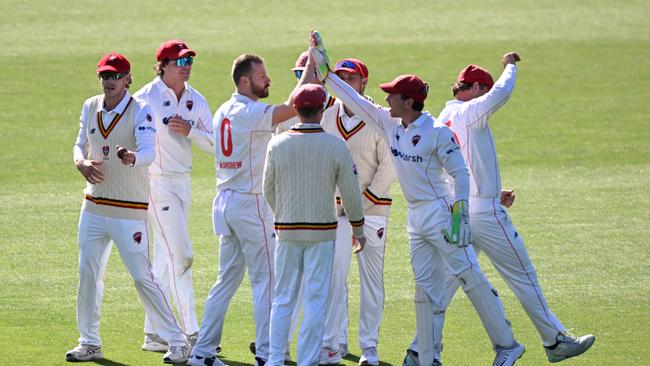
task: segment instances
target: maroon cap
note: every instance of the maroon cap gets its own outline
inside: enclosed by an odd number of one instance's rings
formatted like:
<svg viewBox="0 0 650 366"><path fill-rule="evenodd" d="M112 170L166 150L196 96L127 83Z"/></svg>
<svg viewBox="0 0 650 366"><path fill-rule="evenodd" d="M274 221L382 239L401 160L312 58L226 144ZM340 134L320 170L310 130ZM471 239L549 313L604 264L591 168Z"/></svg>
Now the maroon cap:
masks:
<svg viewBox="0 0 650 366"><path fill-rule="evenodd" d="M327 99L327 94L325 89L323 86L316 84L304 84L295 92L292 98L292 104L295 109L306 107L323 107Z"/></svg>
<svg viewBox="0 0 650 366"><path fill-rule="evenodd" d="M196 52L192 50L181 40L176 39L174 40L170 40L160 45L156 52L156 57L157 61L162 61L165 59L173 60L189 56L196 57Z"/></svg>
<svg viewBox="0 0 650 366"><path fill-rule="evenodd" d="M291 69L291 71L304 70L308 61L309 51L303 51L298 58L295 63L295 67Z"/></svg>
<svg viewBox="0 0 650 366"><path fill-rule="evenodd" d="M417 101L423 102L427 98L428 92L428 84L423 81L416 75L400 75L391 82L387 83L383 83L378 86L385 92L391 94L403 94Z"/></svg>
<svg viewBox="0 0 650 366"><path fill-rule="evenodd" d="M102 57L99 61L98 66L97 73L105 72L128 73L130 72L130 64L126 57L116 52L112 52Z"/></svg>
<svg viewBox="0 0 650 366"><path fill-rule="evenodd" d="M471 64L462 70L461 70L458 76L458 81L469 83L477 82L480 84L486 85L490 90L494 83L493 79L489 72L485 69L479 66Z"/></svg>
<svg viewBox="0 0 650 366"><path fill-rule="evenodd" d="M346 58L348 59L343 59L337 62L335 68L334 72L345 71L353 73L358 73L364 78L368 78L368 69L366 65L360 60L352 58Z"/></svg>

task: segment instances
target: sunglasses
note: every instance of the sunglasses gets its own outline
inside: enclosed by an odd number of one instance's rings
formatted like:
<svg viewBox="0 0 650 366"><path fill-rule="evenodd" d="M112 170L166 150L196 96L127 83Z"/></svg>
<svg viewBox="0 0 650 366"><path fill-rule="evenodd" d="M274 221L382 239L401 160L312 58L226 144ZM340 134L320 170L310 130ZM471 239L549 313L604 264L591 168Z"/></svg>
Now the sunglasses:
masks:
<svg viewBox="0 0 650 366"><path fill-rule="evenodd" d="M100 74L100 78L103 80L107 81L109 80L114 81L122 79L126 74L126 73L105 72L104 72L101 72Z"/></svg>
<svg viewBox="0 0 650 366"><path fill-rule="evenodd" d="M189 66L193 64L193 57L182 57L184 58L179 58L175 60L175 62L176 66L180 67Z"/></svg>
<svg viewBox="0 0 650 366"><path fill-rule="evenodd" d="M303 74L304 70L294 70L294 74L296 78L301 79L301 78Z"/></svg>
<svg viewBox="0 0 650 366"><path fill-rule="evenodd" d="M365 78L366 76L361 66L355 62L348 60L343 60L336 64L335 70L336 69L344 68L348 69L352 69L358 71L361 75L361 76Z"/></svg>

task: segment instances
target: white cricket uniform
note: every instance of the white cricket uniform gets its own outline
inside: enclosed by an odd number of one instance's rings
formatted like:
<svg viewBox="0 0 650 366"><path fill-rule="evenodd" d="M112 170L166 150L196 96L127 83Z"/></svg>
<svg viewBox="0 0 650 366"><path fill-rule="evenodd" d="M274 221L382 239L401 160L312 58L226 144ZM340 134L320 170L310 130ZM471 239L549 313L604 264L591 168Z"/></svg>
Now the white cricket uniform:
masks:
<svg viewBox="0 0 650 366"><path fill-rule="evenodd" d="M346 141L358 171L360 188L363 193L363 201L365 222L364 233L367 241L363 251L356 255L359 269L360 287L360 315L358 335L359 346L362 350L369 347L377 347L379 330L384 306L384 286L383 279L384 257L389 209L392 202L390 194L390 186L396 177L386 141L376 128L369 127L356 115L351 117L346 114L342 102L337 98L332 107L327 109L320 124L325 131ZM339 214L334 259L323 342L323 346L336 351L341 343L347 344L348 308L348 289L347 280L352 254L352 228L337 197Z"/></svg>
<svg viewBox="0 0 650 366"><path fill-rule="evenodd" d="M147 213L149 187L147 168L154 158L155 129L150 108L143 102L135 100L127 92L115 109L106 112L103 95L88 99L82 108L79 133L73 151L73 160L86 159L102 161L103 182L96 184L87 183L80 217L78 238L79 248L79 288L77 304L77 323L80 333L79 344L101 346L99 332L100 310L102 299L104 272L109 259L112 239L118 249L121 258L133 279L139 296L158 334L171 345L185 345L186 341L155 275L151 271L149 256ZM131 167L124 165L116 155L114 147L118 144L136 153L135 165Z"/></svg>
<svg viewBox="0 0 650 366"><path fill-rule="evenodd" d="M210 291L206 300L205 309L198 340L192 351L196 356L211 357L216 355L216 347L220 344L225 315L229 304L240 284L247 268L252 289L254 313L256 328L256 356L266 360L269 352L269 332L273 279L273 259L275 244L272 215L262 195L262 177L267 145L272 135L272 122L273 106L252 99L234 92L230 100L221 105L213 117L215 136L217 191L213 206L213 222L215 235L220 236L220 259L218 280Z"/></svg>
<svg viewBox="0 0 650 366"><path fill-rule="evenodd" d="M510 288L518 298L537 330L545 346L555 345L557 334L567 330L549 308L542 292L535 269L529 257L522 238L513 224L505 207L500 205L501 182L495 144L488 122L489 117L507 102L514 88L516 76L516 65L509 64L489 92L478 98L465 102L457 100L449 101L441 112L437 121L450 127L460 143L463 156L468 164L470 176L470 191L469 202L470 224L474 240L473 245L478 254L483 250ZM448 304L459 285L456 280L450 279L446 282L444 302Z"/></svg>
<svg viewBox="0 0 650 366"><path fill-rule="evenodd" d="M161 286L166 295L174 299L181 326L185 334L190 335L198 331L192 275L193 250L188 230L188 223L191 204L191 195L190 172L192 168L192 142L196 143L200 148L212 154L214 147L214 139L212 127L212 116L206 99L187 83L179 101L174 91L167 86L159 76L134 94L135 98L143 100L151 107L156 128L156 158L149 168L151 189L149 215L154 227L154 245L153 270L160 281ZM187 137L169 131L168 118L179 116L190 123L191 129ZM145 314L144 333L155 333L147 314Z"/></svg>
<svg viewBox="0 0 650 366"><path fill-rule="evenodd" d="M463 282L463 288L478 314L494 346L508 347L514 344L514 338L506 320L501 302L482 272L471 252L447 243L441 231L450 227L451 219L450 206L453 198L457 200L467 199L469 190L468 173L459 148L450 130L444 126L434 126L434 119L427 111L405 128L400 119L391 117L389 110L366 100L333 73L328 73L327 83L338 98L359 117L378 126L386 138L393 157L393 161L401 187L408 204L407 230L409 234L411 261L416 284L425 291L434 306L440 306L444 277L435 276L435 268L447 265L451 273ZM452 195L447 173L454 178L456 194Z"/></svg>
<svg viewBox="0 0 650 366"><path fill-rule="evenodd" d="M279 240L276 253L275 268L276 273L271 321L271 352L268 364L272 366L283 365L291 317L302 280L303 285L304 315L298 342L297 365L313 365L318 363L323 335L336 230L335 191L339 189L355 237L363 236L364 217L360 192L352 157L343 140L325 133L318 123L302 123L294 126L290 131L274 137L269 145L264 172L264 196L275 215L275 226Z"/></svg>

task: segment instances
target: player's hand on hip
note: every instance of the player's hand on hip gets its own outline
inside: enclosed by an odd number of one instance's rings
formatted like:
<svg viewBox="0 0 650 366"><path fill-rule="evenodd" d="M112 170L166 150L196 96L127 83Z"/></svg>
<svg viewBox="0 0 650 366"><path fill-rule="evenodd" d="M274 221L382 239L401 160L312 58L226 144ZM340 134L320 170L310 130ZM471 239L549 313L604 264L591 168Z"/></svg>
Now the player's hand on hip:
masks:
<svg viewBox="0 0 650 366"><path fill-rule="evenodd" d="M451 227L448 229L442 229L443 238L450 244L460 247L465 247L469 245L472 240L471 236L471 232L469 224L468 202L465 200L457 200L452 207L452 214Z"/></svg>
<svg viewBox="0 0 650 366"><path fill-rule="evenodd" d="M519 55L515 52L510 52L503 55L501 60L504 66L504 67L508 64L514 64L517 62L521 61L521 59Z"/></svg>
<svg viewBox="0 0 650 366"><path fill-rule="evenodd" d="M500 196L500 203L501 205L507 207L505 208L510 208L513 204L515 200L515 192L512 190L502 190Z"/></svg>
<svg viewBox="0 0 650 366"><path fill-rule="evenodd" d="M115 147L117 156L121 161L124 165L129 165L133 166L135 163L136 157L135 152L131 151L124 147L119 146L121 145L116 145Z"/></svg>
<svg viewBox="0 0 650 366"><path fill-rule="evenodd" d="M170 131L183 136L187 137L191 129L190 123L178 116L174 116L169 119L168 127Z"/></svg>
<svg viewBox="0 0 650 366"><path fill-rule="evenodd" d="M89 183L94 184L101 183L103 180L103 174L101 169L103 162L101 161L91 160L81 159L83 160L78 160L75 164L77 168L84 177Z"/></svg>
<svg viewBox="0 0 650 366"><path fill-rule="evenodd" d="M365 235L364 237L356 238L354 238L353 245L354 250L353 253L356 254L360 252L364 249L366 242L366 240Z"/></svg>

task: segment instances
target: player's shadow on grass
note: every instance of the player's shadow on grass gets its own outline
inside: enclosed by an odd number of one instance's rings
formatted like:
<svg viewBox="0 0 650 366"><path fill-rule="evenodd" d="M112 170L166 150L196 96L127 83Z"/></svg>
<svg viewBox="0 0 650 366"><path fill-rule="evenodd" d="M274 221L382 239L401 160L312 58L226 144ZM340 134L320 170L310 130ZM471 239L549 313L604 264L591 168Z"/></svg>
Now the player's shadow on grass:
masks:
<svg viewBox="0 0 650 366"><path fill-rule="evenodd" d="M360 357L351 353L347 353L349 354L342 358L349 361L352 361L358 364ZM379 362L379 366L393 366L392 364L381 361Z"/></svg>
<svg viewBox="0 0 650 366"><path fill-rule="evenodd" d="M120 362L109 360L111 359L103 358L105 359L97 360L96 360L92 362L98 365L111 366L130 366L129 364L125 364Z"/></svg>

